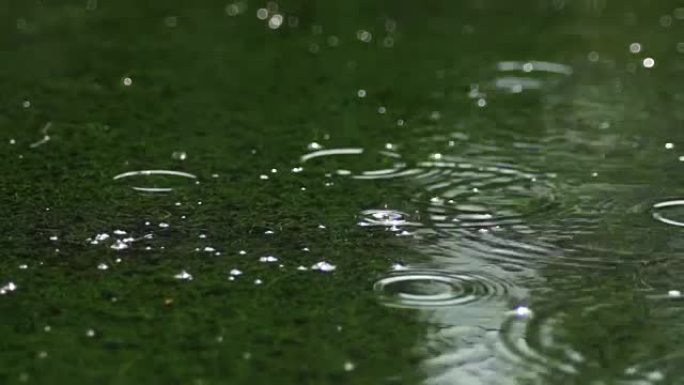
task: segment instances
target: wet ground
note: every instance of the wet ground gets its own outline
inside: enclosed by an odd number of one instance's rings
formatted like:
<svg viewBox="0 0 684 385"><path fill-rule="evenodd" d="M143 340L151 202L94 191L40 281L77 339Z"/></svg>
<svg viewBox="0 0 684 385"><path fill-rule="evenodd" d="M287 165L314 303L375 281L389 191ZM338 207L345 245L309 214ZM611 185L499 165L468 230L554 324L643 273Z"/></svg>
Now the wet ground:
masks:
<svg viewBox="0 0 684 385"><path fill-rule="evenodd" d="M5 384L498 384L684 384L684 186L680 178L684 165L684 3L677 1L548 0L526 1L408 1L156 2L86 0L73 2L1 1L0 68L0 255L0 383Z"/></svg>

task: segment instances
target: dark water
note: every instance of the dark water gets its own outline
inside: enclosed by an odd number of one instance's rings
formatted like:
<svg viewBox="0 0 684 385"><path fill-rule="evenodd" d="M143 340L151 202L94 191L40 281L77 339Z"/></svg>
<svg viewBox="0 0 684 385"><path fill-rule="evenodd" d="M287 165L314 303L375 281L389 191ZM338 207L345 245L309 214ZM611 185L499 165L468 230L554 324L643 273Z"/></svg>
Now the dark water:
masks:
<svg viewBox="0 0 684 385"><path fill-rule="evenodd" d="M0 384L684 384L684 185L681 178L684 167L684 2L672 0L407 1L157 2L86 0L80 1L1 1L0 68L0 218Z"/></svg>

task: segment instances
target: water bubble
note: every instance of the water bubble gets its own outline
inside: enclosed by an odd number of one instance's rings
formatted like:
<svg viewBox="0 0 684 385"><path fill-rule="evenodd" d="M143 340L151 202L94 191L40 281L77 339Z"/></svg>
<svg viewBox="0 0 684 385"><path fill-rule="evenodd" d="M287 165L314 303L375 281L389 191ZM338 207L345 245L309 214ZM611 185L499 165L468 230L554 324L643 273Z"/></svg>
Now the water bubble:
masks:
<svg viewBox="0 0 684 385"><path fill-rule="evenodd" d="M197 180L196 176L192 174L184 172L169 170L142 170L138 171L132 171L119 174L113 177L113 180L121 180L125 179L140 180L144 180L148 186L131 186L132 189L143 192L154 193L170 192L174 190L174 187L162 186L170 184L173 180L186 179Z"/></svg>
<svg viewBox="0 0 684 385"><path fill-rule="evenodd" d="M104 263L99 263L101 264L98 264L97 268L99 269L97 270L102 270L102 271L110 269L108 265Z"/></svg>
<svg viewBox="0 0 684 385"><path fill-rule="evenodd" d="M131 86L132 84L132 79L129 77L124 77L122 81L123 85L127 87Z"/></svg>
<svg viewBox="0 0 684 385"><path fill-rule="evenodd" d="M190 281L193 280L193 276L191 274L184 270L181 271L181 272L175 275L174 276L175 279L182 280Z"/></svg>
<svg viewBox="0 0 684 385"><path fill-rule="evenodd" d="M0 287L0 295L5 295L12 292L16 291L18 287L14 282L9 282L1 286Z"/></svg>
<svg viewBox="0 0 684 385"><path fill-rule="evenodd" d="M629 51L634 54L641 52L642 48L641 44L636 42L635 43L631 43L629 47Z"/></svg>
<svg viewBox="0 0 684 385"><path fill-rule="evenodd" d="M679 290L669 290L667 294L669 298L679 298L682 296L682 292Z"/></svg>
<svg viewBox="0 0 684 385"><path fill-rule="evenodd" d="M336 266L326 261L321 261L311 266L311 270L325 272L331 272L335 270L336 270Z"/></svg>
<svg viewBox="0 0 684 385"><path fill-rule="evenodd" d="M354 370L355 368L354 362L348 361L346 362L345 362L343 367L345 371L349 372Z"/></svg>
<svg viewBox="0 0 684 385"><path fill-rule="evenodd" d="M356 35L357 39L365 43L368 43L372 41L372 34L370 31L364 30L357 30Z"/></svg>
<svg viewBox="0 0 684 385"><path fill-rule="evenodd" d="M655 63L655 60L652 58L648 57L648 58L643 59L642 63L644 67L649 69L654 67Z"/></svg>
<svg viewBox="0 0 684 385"><path fill-rule="evenodd" d="M186 160L187 158L187 153L184 151L174 151L172 154L172 159L179 160Z"/></svg>
<svg viewBox="0 0 684 385"><path fill-rule="evenodd" d="M282 24L284 19L282 15L278 14L274 14L269 20L268 24L269 28L274 30L279 28Z"/></svg>
<svg viewBox="0 0 684 385"><path fill-rule="evenodd" d="M233 268L235 269L231 269L229 273L232 276L239 276L243 274L243 272L241 270L237 269Z"/></svg>
<svg viewBox="0 0 684 385"><path fill-rule="evenodd" d="M91 338L95 337L96 333L94 329L88 329L86 332L86 336L90 338Z"/></svg>
<svg viewBox="0 0 684 385"><path fill-rule="evenodd" d="M495 278L480 274L460 273L447 274L435 271L402 271L381 279L374 286L374 290L381 303L389 307L410 308L434 308L448 306L461 306L474 302L486 300L493 297L505 297L509 290L510 284Z"/></svg>
<svg viewBox="0 0 684 385"><path fill-rule="evenodd" d="M259 8L256 13L257 18L261 20L266 20L268 17L269 12L268 11L266 8Z"/></svg>
<svg viewBox="0 0 684 385"><path fill-rule="evenodd" d="M274 256L264 256L259 258L259 261L263 263L270 263L277 262L278 260L278 258Z"/></svg>

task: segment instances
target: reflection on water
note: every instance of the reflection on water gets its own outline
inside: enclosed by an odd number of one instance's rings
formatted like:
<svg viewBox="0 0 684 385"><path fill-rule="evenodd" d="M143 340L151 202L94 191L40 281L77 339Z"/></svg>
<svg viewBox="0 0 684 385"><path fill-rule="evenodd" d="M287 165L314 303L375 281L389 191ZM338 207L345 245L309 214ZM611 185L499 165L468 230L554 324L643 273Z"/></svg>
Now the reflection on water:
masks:
<svg viewBox="0 0 684 385"><path fill-rule="evenodd" d="M259 384L313 383L467 385L548 384L677 384L684 378L684 307L681 170L684 144L681 83L684 7L671 0L651 4L637 1L409 2L237 1L222 5L90 1L80 4L29 3L0 8L10 19L0 45L9 55L0 63L4 109L0 115L3 157L0 286L0 383L91 384L106 378L116 383Z"/></svg>

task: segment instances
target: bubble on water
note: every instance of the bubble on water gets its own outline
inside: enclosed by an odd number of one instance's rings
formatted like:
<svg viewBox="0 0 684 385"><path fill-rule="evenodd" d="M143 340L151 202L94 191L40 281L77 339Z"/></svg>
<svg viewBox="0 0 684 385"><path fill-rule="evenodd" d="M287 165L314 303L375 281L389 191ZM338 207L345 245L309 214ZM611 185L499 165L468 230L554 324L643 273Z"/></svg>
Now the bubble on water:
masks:
<svg viewBox="0 0 684 385"><path fill-rule="evenodd" d="M97 270L102 270L102 271L110 269L108 265L104 263L99 263L101 264L98 264L97 268L99 269Z"/></svg>
<svg viewBox="0 0 684 385"><path fill-rule="evenodd" d="M258 177L262 180L268 180L269 178L269 176L264 174L262 174Z"/></svg>
<svg viewBox="0 0 684 385"><path fill-rule="evenodd" d="M19 269L24 270L28 269L28 265L26 264L21 264L17 267L19 267Z"/></svg>
<svg viewBox="0 0 684 385"><path fill-rule="evenodd" d="M684 227L684 200L670 200L668 201L659 202L653 205L652 215L654 219L665 224L680 227ZM682 216L681 220L677 219L676 214Z"/></svg>
<svg viewBox="0 0 684 385"><path fill-rule="evenodd" d="M16 140L14 138L10 138L12 139L9 139L9 143L10 145L14 145L16 144Z"/></svg>
<svg viewBox="0 0 684 385"><path fill-rule="evenodd" d="M349 372L354 370L355 368L354 362L348 361L346 362L345 362L343 367L345 371Z"/></svg>
<svg viewBox="0 0 684 385"><path fill-rule="evenodd" d="M132 78L128 77L124 77L122 80L123 85L127 87L131 86L133 81L132 82Z"/></svg>
<svg viewBox="0 0 684 385"><path fill-rule="evenodd" d="M373 288L381 304L391 307L408 308L430 308L462 306L475 302L483 301L494 298L506 298L512 285L507 282L487 275L468 273L455 273L447 274L442 272L425 270L426 271L402 271L394 273L376 282Z"/></svg>
<svg viewBox="0 0 684 385"><path fill-rule="evenodd" d="M172 154L172 159L179 160L181 160L182 161L187 159L187 153L184 151L174 151Z"/></svg>
<svg viewBox="0 0 684 385"><path fill-rule="evenodd" d="M367 94L367 93L365 89L359 89L357 92L357 96L360 98L365 98Z"/></svg>
<svg viewBox="0 0 684 385"><path fill-rule="evenodd" d="M175 275L174 276L175 279L182 280L190 281L193 280L193 276L191 274L184 270L181 271L181 272Z"/></svg>
<svg viewBox="0 0 684 385"><path fill-rule="evenodd" d="M157 225L161 228L169 228L170 225L168 223L164 222L161 222Z"/></svg>
<svg viewBox="0 0 684 385"><path fill-rule="evenodd" d="M174 190L173 184L179 184L178 181L183 179L196 180L196 176L190 173L170 170L141 170L139 171L132 171L119 174L113 177L113 180L121 180L144 181L146 185L132 185L131 188L137 191L149 193L161 193L170 192Z"/></svg>
<svg viewBox="0 0 684 385"><path fill-rule="evenodd" d="M300 271L307 271L308 269L308 268L302 265L301 265L297 267L297 270Z"/></svg>
<svg viewBox="0 0 684 385"><path fill-rule="evenodd" d="M640 43L636 42L632 43L631 43L629 47L629 51L634 54L640 53L642 49L642 45Z"/></svg>
<svg viewBox="0 0 684 385"><path fill-rule="evenodd" d="M361 29L356 32L356 35L357 39L365 43L370 43L372 40L372 33L369 31Z"/></svg>
<svg viewBox="0 0 684 385"><path fill-rule="evenodd" d="M110 247L111 249L119 251L122 250L129 248L129 244L128 243L123 241L124 240L117 239Z"/></svg>
<svg viewBox="0 0 684 385"><path fill-rule="evenodd" d="M86 332L86 336L90 338L95 337L96 333L94 329L88 329Z"/></svg>
<svg viewBox="0 0 684 385"><path fill-rule="evenodd" d="M229 273L232 276L239 276L243 274L244 273L240 270L235 268L233 269L231 269Z"/></svg>
<svg viewBox="0 0 684 385"><path fill-rule="evenodd" d="M58 239L58 236L54 235L52 236L51 237L50 235L49 240L55 242L53 241L58 241L59 237Z"/></svg>
<svg viewBox="0 0 684 385"><path fill-rule="evenodd" d="M203 251L208 253L212 253L216 251L213 247L207 246L205 247L204 247Z"/></svg>
<svg viewBox="0 0 684 385"><path fill-rule="evenodd" d="M13 292L17 290L19 288L18 287L15 283L11 281L1 286L0 287L0 295L5 295Z"/></svg>
<svg viewBox="0 0 684 385"><path fill-rule="evenodd" d="M274 30L279 28L282 24L284 19L282 15L278 14L274 14L269 20L268 24L269 28Z"/></svg>
<svg viewBox="0 0 684 385"><path fill-rule="evenodd" d="M113 231L113 234L118 235L126 235L127 233L126 231L117 229Z"/></svg>
<svg viewBox="0 0 684 385"><path fill-rule="evenodd" d="M256 17L261 20L266 20L268 17L269 12L268 11L266 8L259 8L256 13Z"/></svg>
<svg viewBox="0 0 684 385"><path fill-rule="evenodd" d="M274 256L264 256L259 258L259 261L263 263L270 263L277 262L278 260L278 258Z"/></svg>
<svg viewBox="0 0 684 385"><path fill-rule="evenodd" d="M264 283L263 282L262 280L257 278L257 279L254 280L254 284L256 285L260 285Z"/></svg>
<svg viewBox="0 0 684 385"><path fill-rule="evenodd" d="M682 292L679 290L669 290L667 294L669 298L679 298L682 296Z"/></svg>
<svg viewBox="0 0 684 385"><path fill-rule="evenodd" d="M336 270L336 266L326 261L321 261L311 266L311 270L323 272L331 272L335 270Z"/></svg>
<svg viewBox="0 0 684 385"><path fill-rule="evenodd" d="M643 67L649 69L654 67L655 65L655 60L652 58L648 57L648 58L643 59L642 63Z"/></svg>

